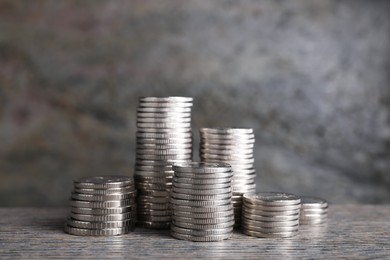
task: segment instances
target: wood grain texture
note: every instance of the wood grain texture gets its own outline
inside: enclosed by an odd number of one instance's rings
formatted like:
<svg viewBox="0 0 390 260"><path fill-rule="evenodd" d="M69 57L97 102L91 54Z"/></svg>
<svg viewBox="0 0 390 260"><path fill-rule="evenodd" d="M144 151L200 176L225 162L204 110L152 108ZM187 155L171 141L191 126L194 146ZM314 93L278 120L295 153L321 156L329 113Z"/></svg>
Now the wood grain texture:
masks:
<svg viewBox="0 0 390 260"><path fill-rule="evenodd" d="M263 239L246 236L238 232L229 240L221 242L199 243L177 240L170 237L169 231L160 231L137 228L135 232L126 235L115 237L80 237L64 234L62 226L69 209L5 208L0 209L0 259L8 259L86 258L90 258L173 259L190 259L201 258L224 259L252 259L271 258L284 259L323 258L330 259L339 258L360 259L368 258L377 259L390 258L390 206L332 205L329 212L329 220L327 224L321 227L301 226L298 236L288 239Z"/></svg>

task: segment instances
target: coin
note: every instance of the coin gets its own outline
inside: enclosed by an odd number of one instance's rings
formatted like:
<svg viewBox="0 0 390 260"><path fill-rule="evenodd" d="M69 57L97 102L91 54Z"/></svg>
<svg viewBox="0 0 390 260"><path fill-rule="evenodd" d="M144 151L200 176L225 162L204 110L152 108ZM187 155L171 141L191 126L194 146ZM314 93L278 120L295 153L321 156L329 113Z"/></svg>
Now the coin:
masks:
<svg viewBox="0 0 390 260"><path fill-rule="evenodd" d="M230 193L231 195L231 189L230 187L224 188L216 188L208 190L206 189L200 189L200 190L189 188L179 188L174 186L172 189L172 192L185 194L190 195L214 195Z"/></svg>
<svg viewBox="0 0 390 260"><path fill-rule="evenodd" d="M284 238L296 236L298 233L298 231L279 232L277 233L268 233L255 231L244 229L242 229L242 232L247 235L262 238Z"/></svg>
<svg viewBox="0 0 390 260"><path fill-rule="evenodd" d="M102 208L104 209L96 208L87 208L71 207L71 212L80 214L93 215L97 215L114 214L118 214L122 213L129 212L133 211L137 206L135 203L133 206L122 207L110 208Z"/></svg>
<svg viewBox="0 0 390 260"><path fill-rule="evenodd" d="M244 194L243 197L244 201L248 203L248 204L252 204L276 206L284 206L300 204L301 201L299 197L295 195L286 193L274 192L261 192L263 193L251 194Z"/></svg>
<svg viewBox="0 0 390 260"><path fill-rule="evenodd" d="M171 198L186 200L193 201L213 201L217 200L230 199L231 197L231 192L222 194L210 195L192 195L174 192L171 192Z"/></svg>
<svg viewBox="0 0 390 260"><path fill-rule="evenodd" d="M188 162L176 162L172 167L173 170L177 172L183 173L202 174L213 173L211 174L222 173L231 172L231 167L229 164L223 163L208 163Z"/></svg>
<svg viewBox="0 0 390 260"><path fill-rule="evenodd" d="M118 200L135 198L136 194L135 190L134 192L130 193L118 194L98 195L87 194L79 193L72 192L71 197L72 199L84 201L95 201L93 202L100 201L107 201Z"/></svg>
<svg viewBox="0 0 390 260"><path fill-rule="evenodd" d="M232 204L221 205L215 206L203 206L199 207L187 206L183 206L172 204L170 206L172 209L173 210L184 212L195 213L211 213L215 212L228 211L233 209L233 208Z"/></svg>
<svg viewBox="0 0 390 260"><path fill-rule="evenodd" d="M178 232L176 233L198 236L218 235L223 234L230 233L233 231L233 227L224 228L214 229L197 230L189 229L178 227L174 225L171 225L171 230L174 232Z"/></svg>
<svg viewBox="0 0 390 260"><path fill-rule="evenodd" d="M68 225L65 225L64 229L66 233L79 236L111 236L122 235L127 233L133 230L133 227L114 228L100 229L85 229L72 227Z"/></svg>
<svg viewBox="0 0 390 260"><path fill-rule="evenodd" d="M178 227L180 227L195 230L206 230L215 229L228 228L233 226L235 222L234 220L226 221L228 222L223 222L216 224L199 224L189 223L185 221L178 221L174 219L172 219L172 224Z"/></svg>
<svg viewBox="0 0 390 260"><path fill-rule="evenodd" d="M96 222L85 221L75 220L77 219L68 218L66 223L69 226L86 229L101 229L116 228L120 228L134 226L136 222L132 219L117 221Z"/></svg>
<svg viewBox="0 0 390 260"><path fill-rule="evenodd" d="M106 195L117 194L134 193L135 191L135 186L133 185L129 186L128 186L120 188L102 189L95 189L79 188L75 188L74 191L75 193L79 193L95 195Z"/></svg>
<svg viewBox="0 0 390 260"><path fill-rule="evenodd" d="M199 236L195 236L183 234L171 231L171 235L174 237L178 239L194 241L195 242L208 242L219 241L228 239L232 237L232 232L220 235L215 235Z"/></svg>
<svg viewBox="0 0 390 260"><path fill-rule="evenodd" d="M193 102L193 98L191 97L183 97L172 96L168 97L141 97L139 98L139 102L191 102L191 103Z"/></svg>
<svg viewBox="0 0 390 260"><path fill-rule="evenodd" d="M122 207L134 205L135 203L133 199L118 200L108 201L85 201L75 200L71 199L69 202L70 206L81 208L102 208L100 209L113 208Z"/></svg>
<svg viewBox="0 0 390 260"><path fill-rule="evenodd" d="M134 218L135 216L134 212L128 212L117 214L96 215L91 215L81 214L71 212L70 215L70 217L77 220L86 221L122 221L122 220Z"/></svg>
<svg viewBox="0 0 390 260"><path fill-rule="evenodd" d="M230 216L232 216L234 213L232 209L231 210L225 211L210 212L206 213L198 213L183 211L177 210L173 210L173 216L177 216L182 217L199 219L216 218L220 218Z"/></svg>
<svg viewBox="0 0 390 260"><path fill-rule="evenodd" d="M75 188L97 189L116 188L120 188L126 186L128 186L134 184L133 180L129 177L119 176L93 176L91 177L83 177L78 179L74 181L74 184Z"/></svg>

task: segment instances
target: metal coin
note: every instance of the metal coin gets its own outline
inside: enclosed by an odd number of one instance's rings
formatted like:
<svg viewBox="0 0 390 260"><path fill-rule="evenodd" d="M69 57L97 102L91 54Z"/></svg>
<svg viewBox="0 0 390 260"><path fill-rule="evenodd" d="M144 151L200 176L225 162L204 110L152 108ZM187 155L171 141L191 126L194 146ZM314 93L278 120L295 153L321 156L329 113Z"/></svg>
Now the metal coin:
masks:
<svg viewBox="0 0 390 260"><path fill-rule="evenodd" d="M302 208L308 209L327 208L328 206L328 204L324 199L312 197L308 197L304 196L305 197L301 197L301 200Z"/></svg>
<svg viewBox="0 0 390 260"><path fill-rule="evenodd" d="M232 213L232 215L224 217L215 218L209 219L193 218L176 216L177 215L172 215L172 219L176 221L184 222L188 223L197 224L215 224L227 222L234 220L234 216Z"/></svg>
<svg viewBox="0 0 390 260"><path fill-rule="evenodd" d="M158 112L163 113L167 112L182 113L191 113L192 110L191 107L183 107L185 108L179 107L168 107L164 108L152 107L138 107L137 110L137 114L140 113L156 113Z"/></svg>
<svg viewBox="0 0 390 260"><path fill-rule="evenodd" d="M238 144L228 145L220 144L222 145L214 144L204 143L200 143L200 149L204 149L219 150L248 150L252 149L253 152L254 145L253 143L247 144Z"/></svg>
<svg viewBox="0 0 390 260"><path fill-rule="evenodd" d="M138 212L138 216L146 216L146 217L150 216L154 217L155 216L167 217L172 215L172 212L168 210L153 210L139 209Z"/></svg>
<svg viewBox="0 0 390 260"><path fill-rule="evenodd" d="M222 211L210 213L196 213L183 211L173 210L172 212L172 216L176 216L190 218L198 219L217 218L221 218L233 215L233 210L226 211Z"/></svg>
<svg viewBox="0 0 390 260"><path fill-rule="evenodd" d="M299 228L299 224L294 227L280 227L266 228L248 225L243 221L241 223L241 227L246 230L248 230L258 232L271 234L283 232L298 232Z"/></svg>
<svg viewBox="0 0 390 260"><path fill-rule="evenodd" d="M174 225L171 225L171 230L178 233L183 234L191 235L195 236L199 236L218 235L223 234L230 233L233 231L233 227L215 229L197 230L189 229L178 227Z"/></svg>
<svg viewBox="0 0 390 260"><path fill-rule="evenodd" d="M150 112L146 113L140 112L141 113L137 113L137 119L140 118L179 118L191 118L191 113L189 112L185 113L177 112Z"/></svg>
<svg viewBox="0 0 390 260"><path fill-rule="evenodd" d="M190 149L186 148L184 149L165 149L161 150L153 149L137 149L136 154L141 156L144 155L154 155L163 156L170 155L174 155L181 154L179 155L185 154L191 156L192 156L192 148Z"/></svg>
<svg viewBox="0 0 390 260"><path fill-rule="evenodd" d="M177 199L187 200L196 201L207 201L211 200L212 201L216 200L229 199L231 198L231 192L225 193L226 194L207 195L193 195L171 192L171 197Z"/></svg>
<svg viewBox="0 0 390 260"><path fill-rule="evenodd" d="M177 211L193 213L209 213L225 211L229 211L233 209L233 207L231 204L216 206L202 206L204 207L183 206L172 204L169 206L173 209L171 210Z"/></svg>
<svg viewBox="0 0 390 260"><path fill-rule="evenodd" d="M97 189L118 188L124 187L125 186L129 186L134 184L134 180L130 177L124 176L94 176L92 177L83 177L78 179L74 181L74 184L75 188Z"/></svg>
<svg viewBox="0 0 390 260"><path fill-rule="evenodd" d="M87 194L79 193L72 192L71 197L72 199L86 201L104 201L121 200L135 198L136 194L135 190L134 192L130 193L118 194L98 195Z"/></svg>
<svg viewBox="0 0 390 260"><path fill-rule="evenodd" d="M70 215L70 217L77 220L86 221L96 221L94 222L101 221L121 221L127 219L131 219L135 217L137 217L136 216L135 212L129 212L118 214L97 215L93 215L79 214L71 212Z"/></svg>
<svg viewBox="0 0 390 260"><path fill-rule="evenodd" d="M217 189L217 188L209 190L203 190L205 189L200 190L192 189L180 188L173 186L172 191L176 193L186 194L189 195L214 195L230 193L230 195L232 191L230 187L226 188L221 188Z"/></svg>
<svg viewBox="0 0 390 260"><path fill-rule="evenodd" d="M221 163L209 163L189 162L184 162L180 163L175 163L172 167L174 171L184 173L201 174L214 173L222 173L231 172L231 167L229 164Z"/></svg>
<svg viewBox="0 0 390 260"><path fill-rule="evenodd" d="M197 201L189 200L177 199L173 197L170 198L170 203L175 205L184 206L196 207L209 206L229 205L231 205L231 201L230 198L226 199L221 199L217 200L217 199L205 201Z"/></svg>
<svg viewBox="0 0 390 260"><path fill-rule="evenodd" d="M250 219L245 215L243 215L242 218L242 222L246 224L247 225L257 227L266 228L285 227L297 227L295 226L299 225L299 218L295 219L296 220L282 221L275 221L277 222L270 221L272 222L264 221L259 221Z"/></svg>
<svg viewBox="0 0 390 260"><path fill-rule="evenodd" d="M264 216L260 215L250 214L246 212L243 212L242 216L246 217L245 218L257 221L271 222L274 223L293 221L300 219L298 214L294 215L288 215L270 216Z"/></svg>
<svg viewBox="0 0 390 260"><path fill-rule="evenodd" d="M273 233L269 233L254 231L248 230L244 228L243 227L242 232L245 234L251 236L262 238L286 238L296 236L298 233L298 231L283 232Z"/></svg>
<svg viewBox="0 0 390 260"><path fill-rule="evenodd" d="M70 206L74 207L83 208L97 208L101 209L114 208L130 206L135 205L135 203L134 199L119 200L107 201L83 201L75 200L71 199L69 202Z"/></svg>
<svg viewBox="0 0 390 260"><path fill-rule="evenodd" d="M129 212L133 212L137 207L136 203L132 206L125 207L109 208L104 209L94 208L85 208L71 207L71 212L79 214L92 215L98 215L115 214L119 214Z"/></svg>
<svg viewBox="0 0 390 260"><path fill-rule="evenodd" d="M208 224L204 225L200 224L196 224L185 222L177 221L173 219L172 220L172 224L178 227L195 230L201 230L216 229L227 228L232 227L235 223L235 221L233 220L227 222L215 224Z"/></svg>
<svg viewBox="0 0 390 260"><path fill-rule="evenodd" d="M191 149L192 151L192 143L186 143L168 144L147 144L137 143L137 149L146 150L152 149L154 150L177 149L181 150L184 149Z"/></svg>
<svg viewBox="0 0 390 260"><path fill-rule="evenodd" d="M183 178L202 179L229 179L233 176L233 172L217 173L208 174L190 173L185 173L177 171L176 170L174 175L176 179Z"/></svg>
<svg viewBox="0 0 390 260"><path fill-rule="evenodd" d="M131 186L120 188L102 189L90 189L76 188L75 187L74 192L79 193L95 195L105 195L118 194L135 193L135 185L131 185Z"/></svg>
<svg viewBox="0 0 390 260"><path fill-rule="evenodd" d="M283 211L281 212L288 211L299 211L300 209L300 204L295 205L277 206L267 206L256 204L252 204L246 203L245 205L246 207L257 211L268 212L278 212Z"/></svg>
<svg viewBox="0 0 390 260"><path fill-rule="evenodd" d="M75 220L77 219L68 218L66 222L68 226L79 228L88 229L100 229L117 228L130 227L135 225L135 220L131 219L119 221L96 222L85 221Z"/></svg>
<svg viewBox="0 0 390 260"><path fill-rule="evenodd" d="M275 206L283 206L300 204L301 202L300 197L297 196L292 194L276 192L261 192L263 193L251 194L244 194L243 197L244 201L248 203L249 204L256 204Z"/></svg>
<svg viewBox="0 0 390 260"><path fill-rule="evenodd" d="M193 184L200 185L206 184L210 185L214 184L229 183L230 185L231 179L232 178L224 178L206 179L202 179L184 178L176 178L175 177L174 182L181 183Z"/></svg>
<svg viewBox="0 0 390 260"><path fill-rule="evenodd" d="M85 229L77 228L66 225L65 225L64 229L66 233L73 235L82 236L113 236L120 235L128 233L133 230L133 227L114 228L104 229Z"/></svg>
<svg viewBox="0 0 390 260"><path fill-rule="evenodd" d="M142 203L138 205L138 209L141 210L145 210L143 209L150 210L169 210L171 208L169 204L167 203L161 204L157 203L153 203L145 204L147 203Z"/></svg>
<svg viewBox="0 0 390 260"><path fill-rule="evenodd" d="M184 97L174 96L170 96L168 97L141 97L139 98L139 102L193 102L193 98L191 97Z"/></svg>
<svg viewBox="0 0 390 260"><path fill-rule="evenodd" d="M142 155L138 154L136 154L136 159L139 160L164 160L162 161L169 160L191 160L192 158L192 154L182 154L164 155L145 154Z"/></svg>
<svg viewBox="0 0 390 260"><path fill-rule="evenodd" d="M267 211L252 209L247 207L245 203L242 208L244 212L255 215L264 216L284 216L299 215L300 211L299 210L295 210L277 211Z"/></svg>
<svg viewBox="0 0 390 260"><path fill-rule="evenodd" d="M137 141L139 140L151 138L149 139L176 139L180 140L183 139L185 140L192 139L192 132L176 133L152 133L138 132L136 133Z"/></svg>
<svg viewBox="0 0 390 260"><path fill-rule="evenodd" d="M197 242L213 242L220 241L228 239L232 237L232 233L229 233L221 235L217 235L199 236L195 236L183 234L171 231L171 235L175 238L183 240L187 240Z"/></svg>
<svg viewBox="0 0 390 260"><path fill-rule="evenodd" d="M217 184L191 184L178 182L175 180L173 180L173 187L181 188L185 189L189 189L198 190L196 191L200 192L200 190L218 189L225 188L230 188L231 186L231 184L229 182Z"/></svg>
<svg viewBox="0 0 390 260"><path fill-rule="evenodd" d="M251 134L253 133L253 129L251 128L225 128L219 127L221 128L201 128L200 131L202 133L221 134Z"/></svg>

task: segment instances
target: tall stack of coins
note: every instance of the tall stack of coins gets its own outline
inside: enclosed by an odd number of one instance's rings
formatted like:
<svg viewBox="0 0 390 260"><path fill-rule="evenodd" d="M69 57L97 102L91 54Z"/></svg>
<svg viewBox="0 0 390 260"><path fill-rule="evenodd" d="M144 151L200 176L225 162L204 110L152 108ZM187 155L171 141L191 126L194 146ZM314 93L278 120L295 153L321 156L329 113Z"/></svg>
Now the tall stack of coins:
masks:
<svg viewBox="0 0 390 260"><path fill-rule="evenodd" d="M300 225L313 225L322 224L326 222L328 209L328 203L324 200L319 198L309 197L301 197Z"/></svg>
<svg viewBox="0 0 390 260"><path fill-rule="evenodd" d="M72 193L70 201L71 208L71 212L65 224L65 232L73 235L88 236L109 236L125 234L133 230L136 220L136 202L135 204L136 191L133 179L125 176L104 176L100 177L86 177L80 178L74 181L74 190Z"/></svg>
<svg viewBox="0 0 390 260"><path fill-rule="evenodd" d="M192 139L191 120L192 98L184 97L144 97L139 99L139 104L137 112L137 145L136 154L135 179L139 194L137 199L138 205L138 224L143 227L162 229L169 229L171 218L171 213L169 209L169 195L172 184L172 177L173 175L172 164L176 162L192 161Z"/></svg>
<svg viewBox="0 0 390 260"><path fill-rule="evenodd" d="M221 163L195 163L178 163L173 165L174 174L171 198L172 217L171 232L172 236L179 239L194 241L220 241L231 237L234 223L233 207L231 203L231 178L233 174L230 165Z"/></svg>
<svg viewBox="0 0 390 260"><path fill-rule="evenodd" d="M232 199L234 208L236 224L235 226L239 226L242 208L242 194L256 193L256 183L255 185L256 172L253 165L254 163L253 149L255 140L253 129L245 128L201 128L200 133L201 140L200 147L200 157L202 162L220 162L229 163L232 167L234 174L232 181L233 194Z"/></svg>
<svg viewBox="0 0 390 260"><path fill-rule="evenodd" d="M280 193L264 192L266 193L250 194L243 194L243 204L242 221L241 225L243 233L251 236L269 238L279 238L295 236L298 232L299 228L299 220L301 201L299 197L291 194L284 193Z"/></svg>

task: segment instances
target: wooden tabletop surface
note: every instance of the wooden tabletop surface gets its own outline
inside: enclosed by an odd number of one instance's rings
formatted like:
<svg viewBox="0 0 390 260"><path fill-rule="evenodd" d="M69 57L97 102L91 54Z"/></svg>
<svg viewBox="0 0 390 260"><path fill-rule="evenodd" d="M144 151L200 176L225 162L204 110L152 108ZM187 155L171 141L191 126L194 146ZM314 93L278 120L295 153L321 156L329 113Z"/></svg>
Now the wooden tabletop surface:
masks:
<svg viewBox="0 0 390 260"><path fill-rule="evenodd" d="M78 258L125 258L136 259L140 258L151 259L190 259L201 258L224 259L260 259L264 258L283 259L322 258L331 259L338 258L359 259L366 258L377 259L390 258L390 205L373 206L369 205L331 205L329 211L329 218L326 225L313 227L307 226L301 226L298 236L287 239L266 239L250 237L242 234L236 230L232 239L221 242L206 242L200 243L177 240L171 237L168 231L151 230L138 228L132 233L115 237L81 237L69 235L63 232L63 224L69 209L47 208L0 208L0 259L11 259Z"/></svg>

